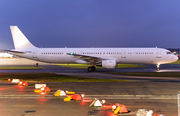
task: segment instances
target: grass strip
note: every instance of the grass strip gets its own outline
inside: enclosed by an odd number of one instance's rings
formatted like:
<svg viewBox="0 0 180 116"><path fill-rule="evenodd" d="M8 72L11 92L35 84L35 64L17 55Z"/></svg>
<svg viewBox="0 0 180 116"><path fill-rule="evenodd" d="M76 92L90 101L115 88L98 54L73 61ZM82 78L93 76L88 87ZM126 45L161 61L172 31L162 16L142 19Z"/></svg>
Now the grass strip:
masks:
<svg viewBox="0 0 180 116"><path fill-rule="evenodd" d="M64 67L66 67L78 69L86 69L91 65L85 64L56 64ZM143 65L129 64L118 64L117 68L133 68L144 67L148 67ZM102 69L102 67L97 67L99 66L95 67L98 69Z"/></svg>
<svg viewBox="0 0 180 116"><path fill-rule="evenodd" d="M145 72L106 72L109 74L124 75L136 76L140 76L155 77L180 77L180 72L147 72L149 73Z"/></svg>
<svg viewBox="0 0 180 116"><path fill-rule="evenodd" d="M136 68L143 67L147 67L149 66L135 64L118 64L117 68Z"/></svg>
<svg viewBox="0 0 180 116"><path fill-rule="evenodd" d="M13 70L18 69L16 70L21 69L43 69L40 67L0 67L0 69L5 69L9 70L10 69L15 69Z"/></svg>
<svg viewBox="0 0 180 116"><path fill-rule="evenodd" d="M180 64L180 59L175 62L169 64Z"/></svg>
<svg viewBox="0 0 180 116"><path fill-rule="evenodd" d="M7 81L8 78L13 79L19 79L23 81L34 82L132 82L130 81L120 80L106 79L102 79L88 78L84 77L68 76L62 75L51 73L0 73L0 81Z"/></svg>

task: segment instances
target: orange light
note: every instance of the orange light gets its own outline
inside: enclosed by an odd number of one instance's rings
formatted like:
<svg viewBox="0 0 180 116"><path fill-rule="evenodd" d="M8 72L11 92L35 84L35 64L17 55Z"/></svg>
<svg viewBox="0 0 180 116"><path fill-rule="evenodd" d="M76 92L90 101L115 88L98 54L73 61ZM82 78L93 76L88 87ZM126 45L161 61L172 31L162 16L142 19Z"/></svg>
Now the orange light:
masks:
<svg viewBox="0 0 180 116"><path fill-rule="evenodd" d="M8 81L11 81L11 79L8 79Z"/></svg>
<svg viewBox="0 0 180 116"><path fill-rule="evenodd" d="M86 96L83 94L81 94L81 97L84 98Z"/></svg>
<svg viewBox="0 0 180 116"><path fill-rule="evenodd" d="M23 82L21 80L18 84L18 85L22 85Z"/></svg>
<svg viewBox="0 0 180 116"><path fill-rule="evenodd" d="M104 100L102 100L103 105L106 101Z"/></svg>
<svg viewBox="0 0 180 116"><path fill-rule="evenodd" d="M116 109L116 105L114 105L113 104L112 109Z"/></svg>

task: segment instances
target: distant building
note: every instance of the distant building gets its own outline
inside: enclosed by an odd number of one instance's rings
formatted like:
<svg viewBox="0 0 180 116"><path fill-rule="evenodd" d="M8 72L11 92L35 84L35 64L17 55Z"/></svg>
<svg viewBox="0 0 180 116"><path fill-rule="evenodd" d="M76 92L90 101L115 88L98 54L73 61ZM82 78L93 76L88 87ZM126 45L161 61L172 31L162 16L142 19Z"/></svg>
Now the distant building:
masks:
<svg viewBox="0 0 180 116"><path fill-rule="evenodd" d="M14 58L14 55L13 55L6 53L0 53L0 58Z"/></svg>

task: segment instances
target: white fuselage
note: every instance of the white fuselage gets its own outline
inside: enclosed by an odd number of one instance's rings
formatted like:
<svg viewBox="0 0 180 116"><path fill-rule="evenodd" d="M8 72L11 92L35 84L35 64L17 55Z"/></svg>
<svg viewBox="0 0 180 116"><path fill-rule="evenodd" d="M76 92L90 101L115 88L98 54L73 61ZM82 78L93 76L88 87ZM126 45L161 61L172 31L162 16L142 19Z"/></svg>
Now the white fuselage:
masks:
<svg viewBox="0 0 180 116"><path fill-rule="evenodd" d="M79 58L72 55L68 55L67 53L79 54L79 55L102 58L107 59L111 59L116 60L116 63L125 63L144 64L159 64L170 63L176 61L178 58L168 50L167 49L157 48L32 48L34 49L30 49L22 50L26 53L11 53L13 54L30 59L40 61L51 63L83 63L88 64L88 62L80 62L83 61Z"/></svg>

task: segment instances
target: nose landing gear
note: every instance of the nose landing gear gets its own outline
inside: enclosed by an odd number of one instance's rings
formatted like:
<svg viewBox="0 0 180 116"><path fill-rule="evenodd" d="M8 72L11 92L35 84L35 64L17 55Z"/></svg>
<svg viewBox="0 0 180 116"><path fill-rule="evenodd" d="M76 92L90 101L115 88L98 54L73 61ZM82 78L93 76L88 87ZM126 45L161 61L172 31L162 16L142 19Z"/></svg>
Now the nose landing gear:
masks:
<svg viewBox="0 0 180 116"><path fill-rule="evenodd" d="M159 71L160 69L160 64L156 64L156 68L157 66L156 70Z"/></svg>

